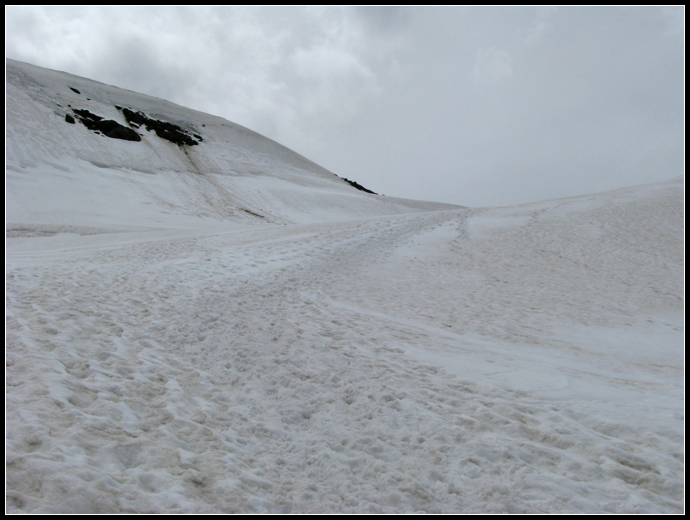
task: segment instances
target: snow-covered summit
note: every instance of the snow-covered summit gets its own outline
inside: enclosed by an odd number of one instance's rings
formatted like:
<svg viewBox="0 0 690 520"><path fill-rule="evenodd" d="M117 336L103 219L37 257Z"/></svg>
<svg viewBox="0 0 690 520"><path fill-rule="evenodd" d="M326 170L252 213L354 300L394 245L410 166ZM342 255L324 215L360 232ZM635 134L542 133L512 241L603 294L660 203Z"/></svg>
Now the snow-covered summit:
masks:
<svg viewBox="0 0 690 520"><path fill-rule="evenodd" d="M173 103L76 76L7 59L6 72L7 223L9 229L59 230L194 226L208 220L243 223L288 223L338 220L452 207L447 205L387 198L358 190L350 183L285 147L242 126Z"/></svg>

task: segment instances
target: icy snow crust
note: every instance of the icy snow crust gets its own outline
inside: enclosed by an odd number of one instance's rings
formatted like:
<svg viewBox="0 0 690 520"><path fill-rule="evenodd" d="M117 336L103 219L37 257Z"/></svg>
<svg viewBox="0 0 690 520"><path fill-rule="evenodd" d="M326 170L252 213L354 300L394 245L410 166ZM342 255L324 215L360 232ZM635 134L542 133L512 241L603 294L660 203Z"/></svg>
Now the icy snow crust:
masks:
<svg viewBox="0 0 690 520"><path fill-rule="evenodd" d="M6 299L6 510L11 513L674 513L684 512L684 179L583 197L494 209L455 209L364 194L286 149L227 122L126 91L8 60ZM185 150L143 132L142 143L117 141L67 123L50 102L67 105L63 97L87 96L166 117L178 110L177 124L192 123L205 141L187 151L196 164L217 165L217 173L186 168ZM246 137L243 145L218 142L233 132ZM105 116L105 102L87 109Z"/></svg>

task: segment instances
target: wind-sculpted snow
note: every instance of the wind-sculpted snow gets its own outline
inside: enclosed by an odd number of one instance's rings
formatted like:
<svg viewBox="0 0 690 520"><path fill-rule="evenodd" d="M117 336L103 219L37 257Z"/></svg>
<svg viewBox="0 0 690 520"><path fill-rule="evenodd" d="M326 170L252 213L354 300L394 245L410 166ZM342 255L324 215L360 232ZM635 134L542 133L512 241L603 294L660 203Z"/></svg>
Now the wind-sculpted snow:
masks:
<svg viewBox="0 0 690 520"><path fill-rule="evenodd" d="M9 512L42 513L495 513L675 513L684 511L683 183L679 182L512 208L435 212L321 224L84 235L8 238L7 271L7 487Z"/></svg>

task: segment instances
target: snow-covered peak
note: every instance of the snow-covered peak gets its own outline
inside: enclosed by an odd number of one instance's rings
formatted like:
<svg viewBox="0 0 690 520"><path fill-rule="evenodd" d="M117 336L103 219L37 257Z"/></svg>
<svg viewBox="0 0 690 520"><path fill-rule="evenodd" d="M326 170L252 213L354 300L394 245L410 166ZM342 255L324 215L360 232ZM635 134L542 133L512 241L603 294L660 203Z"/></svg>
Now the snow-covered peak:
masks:
<svg viewBox="0 0 690 520"><path fill-rule="evenodd" d="M43 226L115 229L134 227L189 227L222 221L252 224L331 221L450 207L381 197L355 189L352 184L276 142L232 122L162 100L98 82L12 60L6 60L7 163L8 221L11 228Z"/></svg>

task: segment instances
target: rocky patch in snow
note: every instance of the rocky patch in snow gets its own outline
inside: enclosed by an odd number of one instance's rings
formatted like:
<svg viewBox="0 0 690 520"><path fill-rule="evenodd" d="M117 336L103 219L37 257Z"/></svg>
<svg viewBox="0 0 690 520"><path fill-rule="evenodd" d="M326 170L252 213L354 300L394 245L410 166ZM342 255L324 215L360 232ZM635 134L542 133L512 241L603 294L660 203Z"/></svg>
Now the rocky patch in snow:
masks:
<svg viewBox="0 0 690 520"><path fill-rule="evenodd" d="M140 111L136 112L128 108L117 107L123 114L129 125L135 128L145 127L147 131L154 131L157 136L180 146L191 146L198 145L203 139L199 134L192 134L179 126L167 121L153 119ZM141 136L132 128L126 127L112 120L108 120L85 109L73 109L76 118L90 130L112 138L141 142ZM74 125L75 119L70 114L66 114L65 121Z"/></svg>
<svg viewBox="0 0 690 520"><path fill-rule="evenodd" d="M111 138L119 139L138 142L142 139L137 132L130 128L124 126L112 120L107 120L102 117L92 113L85 109L73 109L79 121L90 130L104 135ZM73 118L68 119L69 113L65 118L66 122L71 123L75 123Z"/></svg>
<svg viewBox="0 0 690 520"><path fill-rule="evenodd" d="M360 184L354 181L350 180L346 178L343 178L343 180L355 188L361 191L372 194L376 195L377 194L373 191L366 188Z"/></svg>
<svg viewBox="0 0 690 520"><path fill-rule="evenodd" d="M185 145L189 146L198 145L203 139L199 134L192 134L190 137L190 133L179 126L172 123L151 118L142 112L136 112L125 107L122 111L129 124L137 128L143 126L149 131L154 131L160 137L181 146Z"/></svg>

